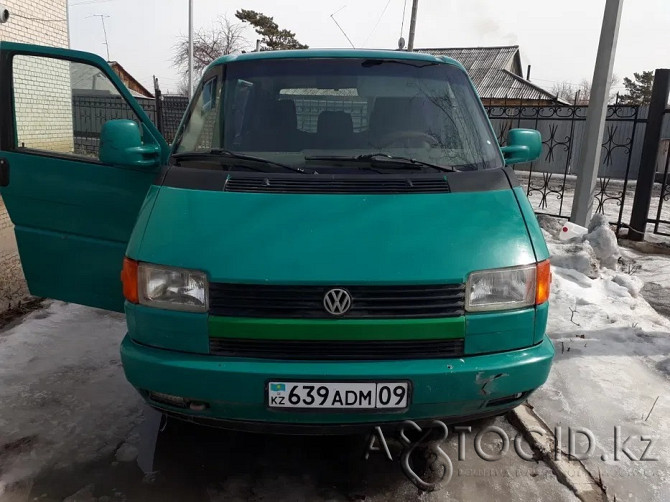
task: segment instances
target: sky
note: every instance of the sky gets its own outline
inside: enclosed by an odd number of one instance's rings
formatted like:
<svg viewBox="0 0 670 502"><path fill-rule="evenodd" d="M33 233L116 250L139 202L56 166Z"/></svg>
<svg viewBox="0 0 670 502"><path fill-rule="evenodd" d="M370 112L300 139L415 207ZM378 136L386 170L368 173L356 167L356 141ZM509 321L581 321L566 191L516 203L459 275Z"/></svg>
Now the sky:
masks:
<svg viewBox="0 0 670 502"><path fill-rule="evenodd" d="M415 48L520 45L523 66L532 65L531 81L549 91L556 82L568 82L577 85L583 79L592 80L605 0L419 0ZM188 0L69 0L71 47L107 56L99 13L108 16L105 20L111 60L117 61L146 87L152 89L152 75L158 76L163 92L176 91L182 76L172 64L175 44L180 36L188 33ZM194 28L210 27L220 15L235 21L234 12L240 8L256 10L273 17L280 27L294 31L298 40L312 47L348 47L349 43L330 16L335 12L335 18L356 47L395 49L400 35L406 1L403 37L408 37L411 0L369 0L354 2L350 0L247 0L240 2L209 0L194 0ZM614 72L620 78L616 90L623 92L622 78L637 72L670 66L670 0L625 0ZM251 50L257 37L252 29L245 31Z"/></svg>

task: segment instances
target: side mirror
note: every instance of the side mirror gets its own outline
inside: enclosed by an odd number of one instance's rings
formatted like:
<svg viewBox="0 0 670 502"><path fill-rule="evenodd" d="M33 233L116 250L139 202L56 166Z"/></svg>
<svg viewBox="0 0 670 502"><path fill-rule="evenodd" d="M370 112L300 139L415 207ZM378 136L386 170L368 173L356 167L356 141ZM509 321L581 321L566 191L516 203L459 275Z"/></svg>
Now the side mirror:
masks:
<svg viewBox="0 0 670 502"><path fill-rule="evenodd" d="M120 166L150 168L157 166L160 160L160 149L158 145L150 144L143 144L139 125L135 121L124 119L106 121L102 128L100 139L99 159L102 163Z"/></svg>
<svg viewBox="0 0 670 502"><path fill-rule="evenodd" d="M508 134L507 145L501 148L503 153L506 165L510 165L519 163L536 161L540 156L542 151L542 139L539 131L531 129L511 129Z"/></svg>

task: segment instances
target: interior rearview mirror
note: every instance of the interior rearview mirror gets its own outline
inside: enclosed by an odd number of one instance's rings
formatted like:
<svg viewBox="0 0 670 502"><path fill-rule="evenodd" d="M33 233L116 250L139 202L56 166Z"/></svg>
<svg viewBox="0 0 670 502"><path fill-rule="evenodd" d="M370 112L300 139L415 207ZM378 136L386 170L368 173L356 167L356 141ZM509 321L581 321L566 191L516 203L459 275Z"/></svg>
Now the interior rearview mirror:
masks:
<svg viewBox="0 0 670 502"><path fill-rule="evenodd" d="M526 162L531 162L536 160L540 157L542 150L542 139L539 131L531 129L511 129L508 134L507 145L501 148L503 153L506 165L516 164Z"/></svg>
<svg viewBox="0 0 670 502"><path fill-rule="evenodd" d="M160 149L158 145L143 143L139 125L134 120L119 119L107 121L102 127L100 139L99 159L102 163L120 166L151 168L157 166L160 160Z"/></svg>

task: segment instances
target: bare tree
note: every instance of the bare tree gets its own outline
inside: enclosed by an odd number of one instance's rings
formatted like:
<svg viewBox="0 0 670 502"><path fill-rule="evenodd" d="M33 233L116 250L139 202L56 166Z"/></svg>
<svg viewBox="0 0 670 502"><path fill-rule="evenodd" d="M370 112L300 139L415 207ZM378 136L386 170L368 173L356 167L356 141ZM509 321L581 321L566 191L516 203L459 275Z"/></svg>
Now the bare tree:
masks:
<svg viewBox="0 0 670 502"><path fill-rule="evenodd" d="M244 35L245 28L244 24L231 22L227 17L219 17L215 25L209 28L202 28L194 32L193 41L193 54L195 77L199 77L207 66L218 58L224 55L240 52L248 46L248 42ZM176 45L172 64L182 72L187 79L188 63L188 51L189 45L187 36L181 36Z"/></svg>
<svg viewBox="0 0 670 502"><path fill-rule="evenodd" d="M561 82L557 82L552 86L551 93L559 99L572 103L575 95L575 91L572 84L566 81Z"/></svg>
<svg viewBox="0 0 670 502"><path fill-rule="evenodd" d="M185 74L180 80L178 84L177 85L177 90L175 91L177 95L189 97L189 85L188 76Z"/></svg>
<svg viewBox="0 0 670 502"><path fill-rule="evenodd" d="M592 88L592 82L586 79L582 79L579 85L579 96L576 103L578 105L585 106L589 104ZM614 90L619 82L619 77L615 74L613 74L609 86L609 103L613 103L616 99L616 93Z"/></svg>
<svg viewBox="0 0 670 502"><path fill-rule="evenodd" d="M586 106L589 104L592 87L590 80L583 78L578 85L565 81L555 83L552 87L551 92L560 99L578 106ZM616 98L616 93L612 91L618 85L619 79L617 75L613 74L610 84L610 92L609 101L614 102Z"/></svg>

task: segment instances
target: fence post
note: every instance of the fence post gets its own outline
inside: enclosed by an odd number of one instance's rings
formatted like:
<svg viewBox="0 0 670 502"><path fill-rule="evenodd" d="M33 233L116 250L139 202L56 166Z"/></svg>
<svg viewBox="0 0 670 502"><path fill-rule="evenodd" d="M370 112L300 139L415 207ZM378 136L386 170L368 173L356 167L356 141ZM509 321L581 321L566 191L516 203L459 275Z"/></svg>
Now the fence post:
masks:
<svg viewBox="0 0 670 502"><path fill-rule="evenodd" d="M639 241L644 239L656 173L656 165L660 143L664 115L670 92L670 69L656 69L653 87L639 170L628 234L629 239Z"/></svg>
<svg viewBox="0 0 670 502"><path fill-rule="evenodd" d="M157 77L153 76L154 84L155 107L156 119L156 126L159 132L164 135L163 114L163 109L162 94L159 85Z"/></svg>

